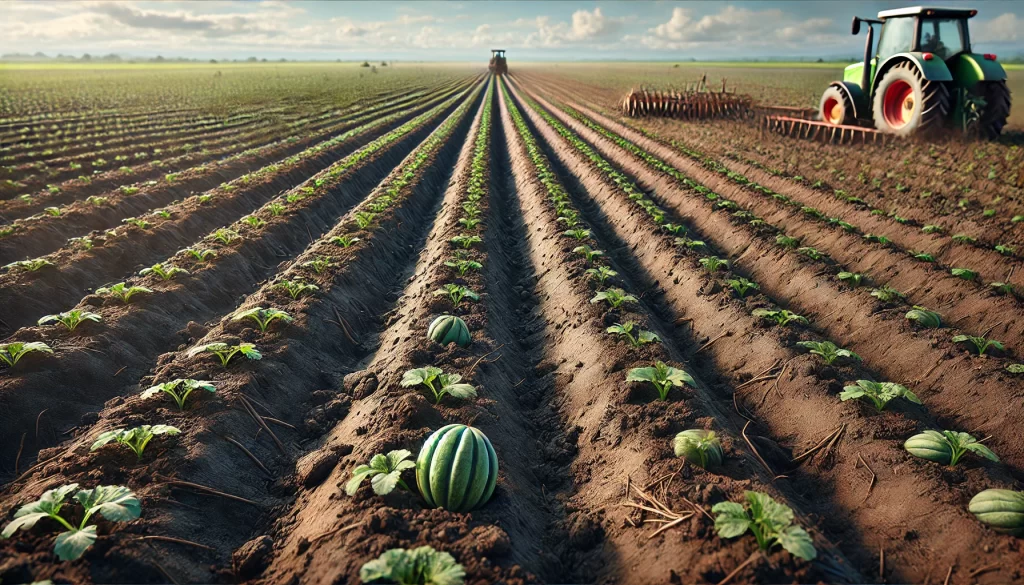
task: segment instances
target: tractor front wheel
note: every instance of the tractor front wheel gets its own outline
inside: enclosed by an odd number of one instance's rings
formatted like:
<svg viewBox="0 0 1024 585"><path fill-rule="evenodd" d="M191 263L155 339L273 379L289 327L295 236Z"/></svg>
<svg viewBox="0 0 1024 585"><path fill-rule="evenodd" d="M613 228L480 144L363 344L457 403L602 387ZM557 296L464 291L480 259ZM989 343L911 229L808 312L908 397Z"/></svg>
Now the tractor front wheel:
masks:
<svg viewBox="0 0 1024 585"><path fill-rule="evenodd" d="M819 108L819 113L822 120L832 125L849 125L854 123L853 105L846 93L835 86L831 86L823 93Z"/></svg>
<svg viewBox="0 0 1024 585"><path fill-rule="evenodd" d="M948 89L943 83L927 80L916 66L910 60L896 65L886 72L876 89L873 101L873 115L876 128L884 132L905 136L939 129L947 122L950 110L950 95Z"/></svg>
<svg viewBox="0 0 1024 585"><path fill-rule="evenodd" d="M992 140L998 139L1009 117L1011 102L1010 92L1005 81L984 81L976 83L971 89L971 94L986 100L977 123L978 134L981 138Z"/></svg>

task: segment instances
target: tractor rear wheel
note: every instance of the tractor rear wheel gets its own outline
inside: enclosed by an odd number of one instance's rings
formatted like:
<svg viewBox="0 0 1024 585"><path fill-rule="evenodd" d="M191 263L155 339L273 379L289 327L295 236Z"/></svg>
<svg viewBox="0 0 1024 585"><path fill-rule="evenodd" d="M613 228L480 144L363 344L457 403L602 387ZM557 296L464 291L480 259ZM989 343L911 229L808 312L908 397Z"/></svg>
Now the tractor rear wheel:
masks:
<svg viewBox="0 0 1024 585"><path fill-rule="evenodd" d="M832 125L849 125L854 123L853 105L846 93L835 86L831 86L823 93L819 108L819 113L822 121Z"/></svg>
<svg viewBox="0 0 1024 585"><path fill-rule="evenodd" d="M982 138L990 140L998 139L1003 128L1006 124L1010 112L1011 100L1010 92L1005 81L983 81L977 83L970 90L972 95L983 98L985 102L980 118L977 123L978 135Z"/></svg>
<svg viewBox="0 0 1024 585"><path fill-rule="evenodd" d="M911 61L905 61L894 66L886 72L876 89L873 101L873 115L876 128L884 132L904 136L937 130L946 124L950 111L950 93L944 83L926 80L920 70Z"/></svg>

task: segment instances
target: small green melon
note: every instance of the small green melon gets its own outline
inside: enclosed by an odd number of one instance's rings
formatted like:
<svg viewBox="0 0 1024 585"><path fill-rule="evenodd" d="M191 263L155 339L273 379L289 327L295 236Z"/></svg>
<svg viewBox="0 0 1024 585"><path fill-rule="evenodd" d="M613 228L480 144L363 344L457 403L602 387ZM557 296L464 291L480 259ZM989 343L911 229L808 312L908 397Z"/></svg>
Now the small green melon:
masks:
<svg viewBox="0 0 1024 585"><path fill-rule="evenodd" d="M466 323L459 317L448 315L442 315L434 320L429 326L427 334L428 338L434 341L446 346L451 343L455 343L461 347L465 347L469 346L472 340Z"/></svg>

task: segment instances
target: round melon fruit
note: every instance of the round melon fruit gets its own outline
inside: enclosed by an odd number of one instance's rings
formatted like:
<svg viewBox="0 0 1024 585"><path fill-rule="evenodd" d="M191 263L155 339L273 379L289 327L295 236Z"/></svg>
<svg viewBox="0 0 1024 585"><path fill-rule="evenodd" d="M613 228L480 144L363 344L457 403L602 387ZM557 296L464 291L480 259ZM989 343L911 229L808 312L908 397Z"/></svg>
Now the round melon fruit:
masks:
<svg viewBox="0 0 1024 585"><path fill-rule="evenodd" d="M910 454L923 459L940 463L946 465L951 463L953 452L950 445L942 434L936 431L928 430L911 437L905 442L904 447Z"/></svg>
<svg viewBox="0 0 1024 585"><path fill-rule="evenodd" d="M451 343L455 343L461 347L466 347L470 345L471 341L470 333L466 324L461 318L449 315L442 315L434 320L430 325L427 332L428 338L434 341L446 346Z"/></svg>
<svg viewBox="0 0 1024 585"><path fill-rule="evenodd" d="M489 500L495 490L498 468L497 456L488 438L478 429L459 424L452 424L441 428L429 436L417 457L416 478L419 491L429 505L457 512L469 511L482 506Z"/></svg>
<svg viewBox="0 0 1024 585"><path fill-rule="evenodd" d="M987 489L974 496L969 503L969 511L973 514L982 522L990 526L997 531L1018 535L1024 535L1024 493L1005 489Z"/></svg>

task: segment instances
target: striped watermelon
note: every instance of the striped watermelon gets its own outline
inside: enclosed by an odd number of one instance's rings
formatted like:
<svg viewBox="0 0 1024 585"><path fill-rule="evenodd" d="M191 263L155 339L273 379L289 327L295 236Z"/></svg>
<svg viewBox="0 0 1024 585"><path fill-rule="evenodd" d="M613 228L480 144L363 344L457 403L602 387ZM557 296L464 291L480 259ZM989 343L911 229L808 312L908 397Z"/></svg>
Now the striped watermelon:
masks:
<svg viewBox="0 0 1024 585"><path fill-rule="evenodd" d="M461 318L449 315L442 315L434 320L430 325L428 329L428 338L434 341L446 346L451 343L455 343L461 347L466 347L470 345L471 341L470 333L466 324Z"/></svg>
<svg viewBox="0 0 1024 585"><path fill-rule="evenodd" d="M429 436L419 454L416 466L416 478L419 491L429 505L457 512L470 511L483 505L491 498L496 485L498 466L497 456L488 438L478 429L459 424L450 424L436 431Z"/></svg>

